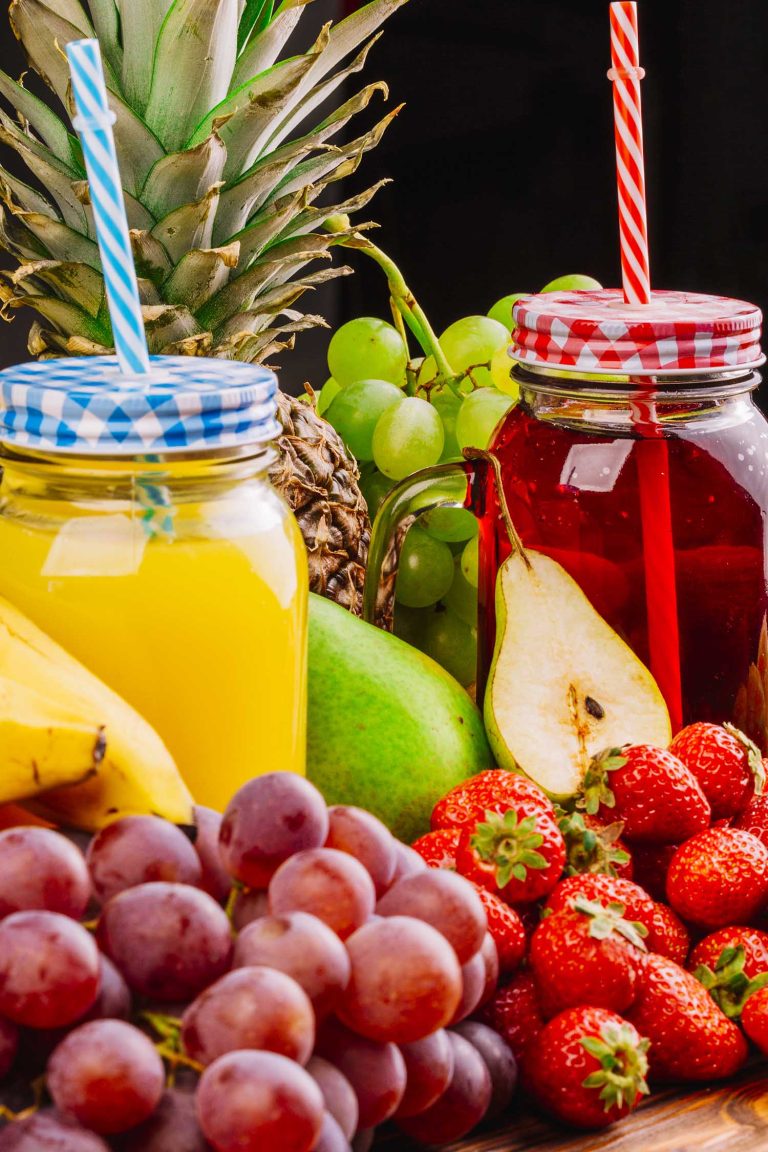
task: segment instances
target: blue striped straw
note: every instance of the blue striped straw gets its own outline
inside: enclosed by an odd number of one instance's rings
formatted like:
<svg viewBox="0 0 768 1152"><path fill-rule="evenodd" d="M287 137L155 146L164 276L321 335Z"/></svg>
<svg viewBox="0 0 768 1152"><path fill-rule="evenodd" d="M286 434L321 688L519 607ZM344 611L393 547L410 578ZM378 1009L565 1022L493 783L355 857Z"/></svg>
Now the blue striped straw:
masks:
<svg viewBox="0 0 768 1152"><path fill-rule="evenodd" d="M91 203L94 215L117 357L124 374L133 375L149 374L150 365L124 199L112 127L116 118L109 107L99 43L95 38L68 43L66 51L70 65L74 97L78 115L74 122L82 143L89 182Z"/></svg>

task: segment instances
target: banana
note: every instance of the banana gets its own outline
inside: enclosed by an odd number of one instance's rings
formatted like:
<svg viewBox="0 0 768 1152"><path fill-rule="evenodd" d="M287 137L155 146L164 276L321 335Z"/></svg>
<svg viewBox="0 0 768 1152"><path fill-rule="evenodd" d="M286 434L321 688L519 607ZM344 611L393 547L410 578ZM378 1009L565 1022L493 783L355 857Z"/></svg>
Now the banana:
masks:
<svg viewBox="0 0 768 1152"><path fill-rule="evenodd" d="M0 803L34 799L34 810L51 820L93 831L128 814L153 813L178 824L193 824L192 798L167 748L153 728L119 696L5 600L0 597Z"/></svg>

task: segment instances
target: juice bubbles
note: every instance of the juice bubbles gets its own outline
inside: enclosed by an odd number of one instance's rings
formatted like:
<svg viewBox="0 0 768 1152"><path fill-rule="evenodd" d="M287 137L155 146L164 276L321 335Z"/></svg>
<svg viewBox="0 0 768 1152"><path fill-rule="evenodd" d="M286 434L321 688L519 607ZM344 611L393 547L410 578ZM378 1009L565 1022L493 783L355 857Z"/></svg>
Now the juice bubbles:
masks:
<svg viewBox="0 0 768 1152"><path fill-rule="evenodd" d="M221 809L239 786L254 775L275 770L305 771L307 569L303 545L296 521L265 478L270 455L265 436L274 434L274 413L269 401L269 385L261 385L270 416L268 427L251 429L248 446L218 445L205 451L146 456L67 455L30 449L15 442L6 448L0 499L0 593L119 693L149 721L164 740L197 802ZM244 424L244 408L253 401L240 397L239 419ZM184 388L189 387L190 364L178 368L186 373Z"/></svg>

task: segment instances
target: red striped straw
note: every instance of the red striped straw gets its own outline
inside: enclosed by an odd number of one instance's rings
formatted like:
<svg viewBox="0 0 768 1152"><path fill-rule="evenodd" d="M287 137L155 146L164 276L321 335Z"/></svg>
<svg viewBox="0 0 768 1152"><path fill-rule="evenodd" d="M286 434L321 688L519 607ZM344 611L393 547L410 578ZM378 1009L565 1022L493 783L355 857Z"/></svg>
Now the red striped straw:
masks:
<svg viewBox="0 0 768 1152"><path fill-rule="evenodd" d="M642 524L650 668L666 700L674 732L682 726L682 701L676 579L669 478L668 450L653 402L654 389L646 386L634 395L631 405L633 424L646 440L637 456ZM623 291L627 304L651 305L651 292L642 123L641 84L645 72L640 66L637 6L634 0L618 0L610 4L612 70L608 73L613 85Z"/></svg>

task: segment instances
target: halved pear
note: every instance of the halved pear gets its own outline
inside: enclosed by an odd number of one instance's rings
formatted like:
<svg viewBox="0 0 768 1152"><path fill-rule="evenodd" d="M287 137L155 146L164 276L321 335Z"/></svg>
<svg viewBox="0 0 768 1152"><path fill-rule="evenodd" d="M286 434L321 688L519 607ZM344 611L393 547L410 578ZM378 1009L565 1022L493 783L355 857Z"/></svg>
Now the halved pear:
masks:
<svg viewBox="0 0 768 1152"><path fill-rule="evenodd" d="M484 702L486 729L499 766L524 772L555 799L564 800L578 791L592 756L606 748L631 743L648 743L666 747L671 739L670 719L662 694L649 670L592 606L576 582L552 558L528 549L524 554L514 551L499 569L496 590L497 641Z"/></svg>

